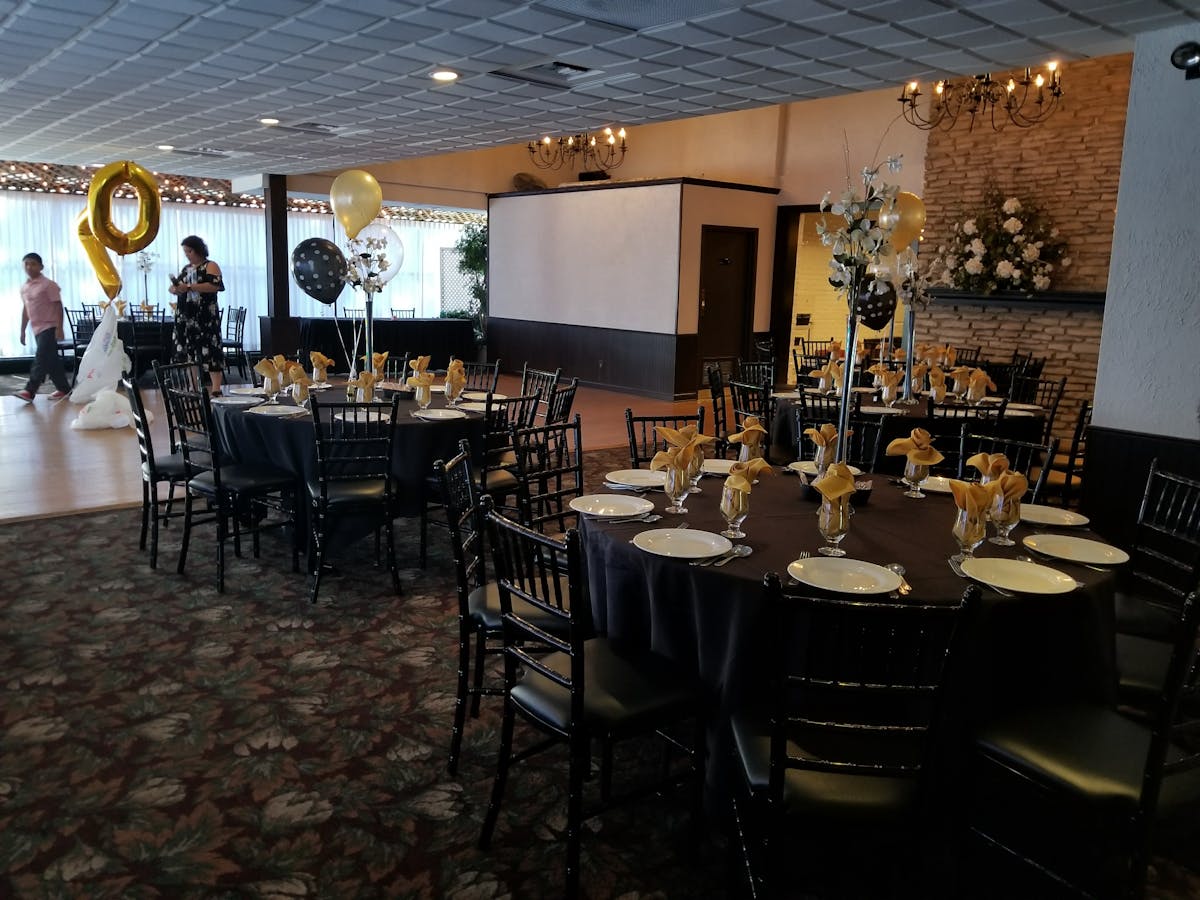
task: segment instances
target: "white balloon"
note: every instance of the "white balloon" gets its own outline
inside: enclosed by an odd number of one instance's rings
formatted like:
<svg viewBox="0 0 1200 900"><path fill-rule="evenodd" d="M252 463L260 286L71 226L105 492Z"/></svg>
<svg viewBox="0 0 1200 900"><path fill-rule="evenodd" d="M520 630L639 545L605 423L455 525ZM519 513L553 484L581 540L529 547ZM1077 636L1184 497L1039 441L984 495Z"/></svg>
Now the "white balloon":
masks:
<svg viewBox="0 0 1200 900"><path fill-rule="evenodd" d="M388 283L398 272L402 265L404 258L404 248L399 236L389 226L376 222L363 228L358 235L359 241L369 238L382 239L385 243L384 254L387 266L379 275L379 279L382 284Z"/></svg>

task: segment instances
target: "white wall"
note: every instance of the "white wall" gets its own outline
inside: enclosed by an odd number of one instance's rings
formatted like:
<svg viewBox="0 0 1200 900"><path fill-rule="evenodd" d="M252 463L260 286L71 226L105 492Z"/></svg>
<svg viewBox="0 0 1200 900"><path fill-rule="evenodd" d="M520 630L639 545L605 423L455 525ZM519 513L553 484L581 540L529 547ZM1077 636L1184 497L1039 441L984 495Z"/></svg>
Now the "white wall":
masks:
<svg viewBox="0 0 1200 900"><path fill-rule="evenodd" d="M1101 344L1093 422L1098 426L1189 439L1200 439L1200 370L1197 349L1200 344L1200 284L1194 259L1200 242L1197 197L1200 193L1200 80L1188 81L1168 60L1174 46L1197 37L1195 27L1179 27L1141 35L1136 40L1109 278Z"/></svg>
<svg viewBox="0 0 1200 900"><path fill-rule="evenodd" d="M612 188L599 187L576 191L493 198L489 208L489 305L492 318L526 320L667 334L675 334L679 283L680 184Z"/></svg>

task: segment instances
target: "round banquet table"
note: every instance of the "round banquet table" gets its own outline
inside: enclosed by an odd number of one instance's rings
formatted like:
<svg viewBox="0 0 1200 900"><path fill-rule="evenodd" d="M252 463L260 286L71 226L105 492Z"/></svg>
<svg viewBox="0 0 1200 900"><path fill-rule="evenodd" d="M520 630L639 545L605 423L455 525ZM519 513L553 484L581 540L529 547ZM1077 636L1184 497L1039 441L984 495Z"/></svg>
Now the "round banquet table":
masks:
<svg viewBox="0 0 1200 900"><path fill-rule="evenodd" d="M919 397L919 403L911 406L901 406L886 411L875 396L864 392L862 402L862 413L869 416L883 415L882 447L897 438L907 437L912 429L919 427L932 431L926 396ZM770 436L772 462L783 463L796 458L796 439L791 410L799 401L800 393L795 389L781 389L772 394L774 409ZM1021 409L1008 409L997 431L997 436L1026 441L1037 441L1041 436L1045 419L1044 412ZM880 466L883 471L899 475L903 468L903 462L893 458L880 457ZM980 418L990 423L986 415L989 407L985 405L982 410L984 417L972 416L956 421L960 425Z"/></svg>
<svg viewBox="0 0 1200 900"><path fill-rule="evenodd" d="M433 462L439 459L447 460L457 454L459 441L465 438L470 442L475 461L482 458L485 425L483 413L465 411L464 419L428 420L411 415L419 406L402 392L399 403L392 455L392 471L398 481L399 515L410 516L419 514L425 502L425 479L431 474ZM311 416L300 409L295 417L273 417L251 412L244 406L214 404L216 423L222 447L232 462L256 461L273 463L303 480L316 480L318 474L314 432ZM329 402L344 400L344 391L336 386L326 392ZM444 398L436 392L430 409L445 408Z"/></svg>
<svg viewBox="0 0 1200 900"><path fill-rule="evenodd" d="M712 696L713 714L710 724L710 787L725 780L720 770L729 758L725 724L731 712L753 705L766 683L761 648L767 646L762 580L769 570L787 580L786 569L802 549L814 553L823 543L816 525L816 494L791 473L761 479L752 492L750 514L742 527L754 554L721 567L699 567L638 549L630 540L640 531L677 525L682 517L691 528L719 533L725 526L718 510L721 479L703 478L702 493L689 496L686 517L666 515L656 523L611 524L580 516L594 626L619 644L654 650L700 678ZM966 646L948 692L956 718L965 728L1021 703L1087 698L1106 704L1115 700L1114 574L1056 560L1044 564L1074 577L1081 585L1069 594L1004 597L985 587L976 615L964 625ZM909 499L890 479L876 475L868 504L857 507L842 545L849 557L879 564L898 562L905 566L913 601L955 601L969 584L952 571L946 559L958 549L951 532L955 509L951 495L928 493L926 499ZM986 541L975 553L981 557L1013 557L1024 552L1019 541L1033 529L1022 522L1011 535L1019 546L1004 549ZM667 505L663 493L648 493L659 512ZM1087 537L1085 529L1057 529Z"/></svg>

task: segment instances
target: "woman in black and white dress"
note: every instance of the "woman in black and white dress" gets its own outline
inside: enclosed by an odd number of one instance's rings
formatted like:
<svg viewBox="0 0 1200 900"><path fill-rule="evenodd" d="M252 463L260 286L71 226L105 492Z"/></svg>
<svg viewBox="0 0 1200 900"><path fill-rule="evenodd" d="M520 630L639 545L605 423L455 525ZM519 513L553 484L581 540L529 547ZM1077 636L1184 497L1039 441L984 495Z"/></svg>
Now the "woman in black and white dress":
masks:
<svg viewBox="0 0 1200 900"><path fill-rule="evenodd" d="M221 320L217 294L225 290L219 265L208 258L208 247L198 236L187 236L181 243L188 263L174 280L169 292L177 296L173 335L176 362L194 362L210 374L212 395L221 395L224 361L222 345Z"/></svg>

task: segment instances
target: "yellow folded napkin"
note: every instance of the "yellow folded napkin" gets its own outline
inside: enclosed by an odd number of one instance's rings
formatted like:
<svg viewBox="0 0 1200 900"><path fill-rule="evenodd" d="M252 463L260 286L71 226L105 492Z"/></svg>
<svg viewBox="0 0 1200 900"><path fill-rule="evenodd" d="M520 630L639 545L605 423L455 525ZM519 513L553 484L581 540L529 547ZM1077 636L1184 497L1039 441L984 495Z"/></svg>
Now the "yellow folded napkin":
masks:
<svg viewBox="0 0 1200 900"><path fill-rule="evenodd" d="M894 350L893 353L893 359L902 361L907 359L907 350L902 347Z"/></svg>
<svg viewBox="0 0 1200 900"><path fill-rule="evenodd" d="M316 383L325 383L327 380L327 373L328 369L335 361L319 351L310 351L310 360L312 367L312 380Z"/></svg>
<svg viewBox="0 0 1200 900"><path fill-rule="evenodd" d="M697 432L696 426L689 424L680 429L675 429L668 426L655 426L656 433L671 446L679 448L690 445L700 445L712 442L714 438Z"/></svg>
<svg viewBox="0 0 1200 900"><path fill-rule="evenodd" d="M307 374L301 365L297 363L291 363L289 366L288 375L292 388L292 395L297 404L302 403L309 398L309 386L311 382Z"/></svg>
<svg viewBox="0 0 1200 900"><path fill-rule="evenodd" d="M945 372L940 368L936 366L929 371L928 376L930 387L930 391L934 401L939 403L943 401L946 395Z"/></svg>
<svg viewBox="0 0 1200 900"><path fill-rule="evenodd" d="M996 386L984 370L977 368L972 371L968 382L967 393L968 399L975 400L979 400L986 396L987 389L996 390Z"/></svg>
<svg viewBox="0 0 1200 900"><path fill-rule="evenodd" d="M973 518L979 517L990 505L999 487L998 482L986 485L952 479L949 483L956 506L961 510L965 511Z"/></svg>
<svg viewBox="0 0 1200 900"><path fill-rule="evenodd" d="M818 491L827 501L836 501L855 492L854 479L847 464L843 462L838 462L830 465L824 476L812 482L812 487Z"/></svg>
<svg viewBox="0 0 1200 900"><path fill-rule="evenodd" d="M409 365L414 375L419 375L425 373L430 361L430 356L427 355L423 356L419 356L414 359L410 360Z"/></svg>
<svg viewBox="0 0 1200 900"><path fill-rule="evenodd" d="M831 423L825 423L816 428L812 427L805 429L804 435L810 438L816 446L829 449L835 447L838 441L838 433L835 425Z"/></svg>
<svg viewBox="0 0 1200 900"><path fill-rule="evenodd" d="M833 361L843 359L845 356L845 351L840 341L832 340L829 346L829 361Z"/></svg>
<svg viewBox="0 0 1200 900"><path fill-rule="evenodd" d="M127 305L126 301L122 300L111 301L115 304L115 306L118 318L124 317ZM106 300L100 300L97 305L99 309L103 311L107 309L110 304L110 302Z"/></svg>
<svg viewBox="0 0 1200 900"><path fill-rule="evenodd" d="M263 390L270 394L278 393L283 387L282 375L272 359L262 358L254 367L254 371L263 377Z"/></svg>
<svg viewBox="0 0 1200 900"><path fill-rule="evenodd" d="M139 305L140 311L147 313L152 313L156 311L157 307L154 305L150 304L148 300L143 300Z"/></svg>
<svg viewBox="0 0 1200 900"><path fill-rule="evenodd" d="M373 372L362 372L356 379L348 383L358 389L361 393L361 400L364 402L370 402L373 398L375 386L377 379Z"/></svg>
<svg viewBox="0 0 1200 900"><path fill-rule="evenodd" d="M893 370L881 362L874 364L867 369L867 373L880 377Z"/></svg>
<svg viewBox="0 0 1200 900"><path fill-rule="evenodd" d="M915 386L920 384L931 367L928 363L915 363L912 369L912 378Z"/></svg>
<svg viewBox="0 0 1200 900"><path fill-rule="evenodd" d="M1006 455L1000 453L992 454L980 452L966 460L966 465L976 468L984 478L991 480L997 479L1009 471L1010 462Z"/></svg>
<svg viewBox="0 0 1200 900"><path fill-rule="evenodd" d="M386 363L389 353L385 351L381 353L372 352L371 367L377 381L383 380ZM363 364L364 370L366 369L366 355L359 357Z"/></svg>
<svg viewBox="0 0 1200 900"><path fill-rule="evenodd" d="M1015 500L1020 500L1028 490L1028 480L1023 474L1007 471L1000 475L998 479L993 483L999 486L993 489L997 495L1002 497L1006 503Z"/></svg>
<svg viewBox="0 0 1200 900"><path fill-rule="evenodd" d="M761 458L755 458L745 462L734 462L723 485L727 488L745 493L750 493L752 489L752 483L760 474L775 475L775 470L767 461Z"/></svg>
<svg viewBox="0 0 1200 900"><path fill-rule="evenodd" d="M445 382L447 396L451 398L458 396L466 385L467 379L462 362L458 360L452 360L447 370Z"/></svg>
<svg viewBox="0 0 1200 900"><path fill-rule="evenodd" d="M947 345L943 359L944 365L951 367L955 366L957 358L957 350L954 346Z"/></svg>
<svg viewBox="0 0 1200 900"><path fill-rule="evenodd" d="M818 369L810 370L809 375L819 380L818 388L824 391L833 389L837 383L840 383L840 368L838 364L832 360L824 366Z"/></svg>
<svg viewBox="0 0 1200 900"><path fill-rule="evenodd" d="M935 465L943 461L944 456L932 446L932 438L929 432L922 428L916 428L911 431L909 438L896 439L890 442L886 450L886 455L892 456L905 455L908 461L916 465Z"/></svg>
<svg viewBox="0 0 1200 900"><path fill-rule="evenodd" d="M904 375L904 370L888 370L879 376L881 386L887 388L895 388L902 382Z"/></svg>
<svg viewBox="0 0 1200 900"><path fill-rule="evenodd" d="M963 393L966 391L972 371L971 367L965 366L958 366L950 370L949 375L954 381L954 389L955 393Z"/></svg>
<svg viewBox="0 0 1200 900"><path fill-rule="evenodd" d="M748 446L755 447L760 444L767 433L766 429L761 425L757 417L749 415L744 422L742 431L728 435L729 443L742 443Z"/></svg>
<svg viewBox="0 0 1200 900"><path fill-rule="evenodd" d="M674 468L686 471L691 463L697 444L689 443L683 446L669 448L655 454L650 463L650 471L657 471L669 468Z"/></svg>

